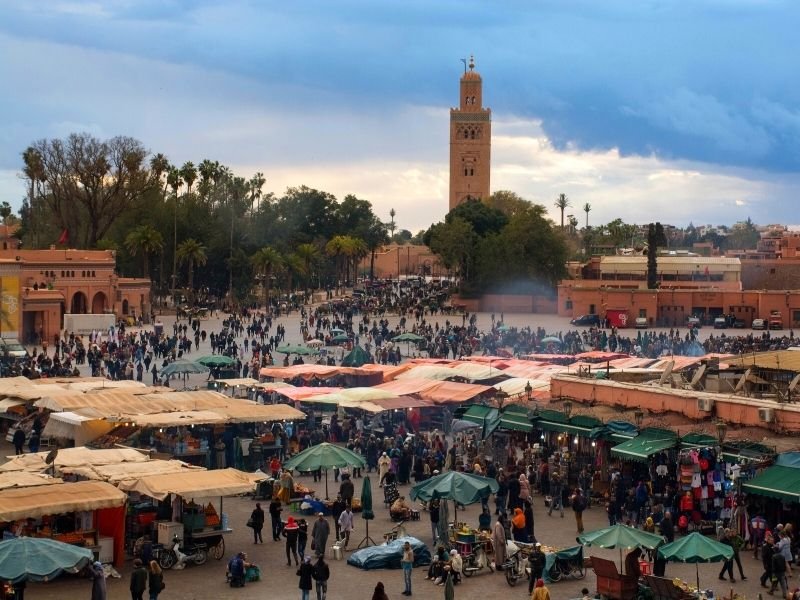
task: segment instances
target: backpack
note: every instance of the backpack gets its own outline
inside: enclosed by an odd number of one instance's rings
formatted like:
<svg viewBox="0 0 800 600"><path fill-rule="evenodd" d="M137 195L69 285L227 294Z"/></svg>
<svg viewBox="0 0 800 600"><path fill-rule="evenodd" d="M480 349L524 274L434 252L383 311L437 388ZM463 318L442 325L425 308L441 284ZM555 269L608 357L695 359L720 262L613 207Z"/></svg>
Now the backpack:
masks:
<svg viewBox="0 0 800 600"><path fill-rule="evenodd" d="M572 508L577 512L581 512L585 510L587 506L587 501L584 495L580 494L575 496L572 503Z"/></svg>

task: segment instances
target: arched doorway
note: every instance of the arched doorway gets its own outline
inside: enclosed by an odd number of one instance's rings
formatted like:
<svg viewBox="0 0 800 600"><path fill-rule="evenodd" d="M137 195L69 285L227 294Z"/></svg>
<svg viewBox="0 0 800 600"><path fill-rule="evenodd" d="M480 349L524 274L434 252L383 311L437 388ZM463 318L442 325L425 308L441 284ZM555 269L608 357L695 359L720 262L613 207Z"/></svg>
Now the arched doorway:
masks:
<svg viewBox="0 0 800 600"><path fill-rule="evenodd" d="M92 314L102 314L106 312L106 295L102 292L97 292L94 297L92 303Z"/></svg>
<svg viewBox="0 0 800 600"><path fill-rule="evenodd" d="M124 299L122 303L122 314L124 315L128 315L129 313L129 303L127 299Z"/></svg>
<svg viewBox="0 0 800 600"><path fill-rule="evenodd" d="M74 294L71 301L71 307L70 314L86 314L87 312L88 301L86 295L82 292L79 291Z"/></svg>

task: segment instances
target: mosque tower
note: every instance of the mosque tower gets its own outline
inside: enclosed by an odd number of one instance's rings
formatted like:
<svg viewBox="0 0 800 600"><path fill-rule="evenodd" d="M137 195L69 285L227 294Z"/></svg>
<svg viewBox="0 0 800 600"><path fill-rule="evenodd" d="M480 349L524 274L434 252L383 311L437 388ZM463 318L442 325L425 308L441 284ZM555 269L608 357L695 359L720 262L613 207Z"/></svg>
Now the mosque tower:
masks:
<svg viewBox="0 0 800 600"><path fill-rule="evenodd" d="M459 108L450 109L450 176L449 211L470 198L486 200L490 194L491 110L482 106L482 80L480 75L475 69L474 57L470 57L468 66L460 80L460 93Z"/></svg>

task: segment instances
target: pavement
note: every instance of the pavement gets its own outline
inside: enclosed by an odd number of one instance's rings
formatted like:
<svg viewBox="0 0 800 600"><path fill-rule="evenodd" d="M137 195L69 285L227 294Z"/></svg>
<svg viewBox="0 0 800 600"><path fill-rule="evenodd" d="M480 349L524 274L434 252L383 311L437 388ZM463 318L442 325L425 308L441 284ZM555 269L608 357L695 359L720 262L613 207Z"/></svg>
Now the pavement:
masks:
<svg viewBox="0 0 800 600"><path fill-rule="evenodd" d="M273 542L267 529L264 544L254 544L246 522L254 506L252 498L225 498L224 509L234 530L227 538L226 556L220 561L210 560L204 565L165 573L166 590L159 596L163 600L198 600L235 598L241 600L296 598L300 596L295 568L286 566L284 543ZM329 600L370 599L376 582L382 581L391 600L400 599L403 588L402 572L398 570L363 571L347 565L345 561L334 561L328 552L331 574L327 596ZM528 598L526 580L511 588L502 573L482 570L455 588L455 598ZM534 496L535 533L540 542L555 547L575 546L577 534L573 514L568 509L563 519L555 515L547 517L541 496ZM742 555L747 582L721 584L717 577L721 565L699 565L702 587L713 588L718 598L733 587L742 597L756 599L759 591L760 562L754 560L750 552ZM65 576L46 584L29 584L25 594L28 600L68 600L91 597L90 581L74 576ZM249 559L261 567L263 580L234 590L225 583L226 561L237 551L246 551ZM549 315L507 314L504 319L510 327L539 326L554 334L574 329L565 318ZM595 589L595 576L590 569L583 580L565 580L549 585L551 598L557 600L580 597L581 588ZM370 522L370 536L377 541L394 525L381 501L382 493L372 476L376 518ZM444 589L424 580L427 569L416 568L413 574L413 597L425 599L444 598ZM129 582L132 561L127 561L122 571L122 579L108 579L108 600L130 599ZM406 523L407 533L431 544L431 532L427 513L423 512L420 521ZM593 507L584 513L586 531L607 526L607 517L602 507ZM278 319L285 326L289 343L301 342L299 312ZM694 565L669 564L666 575L695 582ZM465 521L477 526L480 505L473 505L458 513ZM366 524L357 513L355 530L351 538L356 546L364 536ZM619 552L585 548L585 556L598 555L619 562ZM221 319L216 317L202 321L203 328L209 333L221 329ZM313 484L311 476L299 476L296 480L324 494L324 484ZM189 385L205 388L206 375L194 375L188 380ZM211 352L207 341L186 358L192 359ZM480 313L477 326L488 328L491 322L489 314ZM161 318L167 332L171 332L174 318L166 315ZM705 327L700 333L702 340L711 333L721 333ZM443 324L449 317L440 315L429 320ZM328 479L331 491L337 489L331 472ZM401 486L400 492L408 497L408 486ZM389 316L390 326L396 324L398 318ZM355 480L356 490L360 491L361 481ZM284 510L284 518L290 514L287 506ZM635 330L627 330L628 335L635 336ZM283 356L276 353L276 362ZM790 587L796 579L789 579Z"/></svg>

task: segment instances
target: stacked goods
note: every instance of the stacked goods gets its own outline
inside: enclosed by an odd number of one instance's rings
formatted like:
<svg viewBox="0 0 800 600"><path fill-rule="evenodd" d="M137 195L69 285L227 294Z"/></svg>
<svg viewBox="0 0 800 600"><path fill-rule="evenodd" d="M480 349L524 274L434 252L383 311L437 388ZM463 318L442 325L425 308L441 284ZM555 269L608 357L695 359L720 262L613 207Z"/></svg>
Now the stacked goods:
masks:
<svg viewBox="0 0 800 600"><path fill-rule="evenodd" d="M205 523L206 527L211 528L216 528L220 526L220 519L213 505L210 503L204 508L205 518Z"/></svg>

